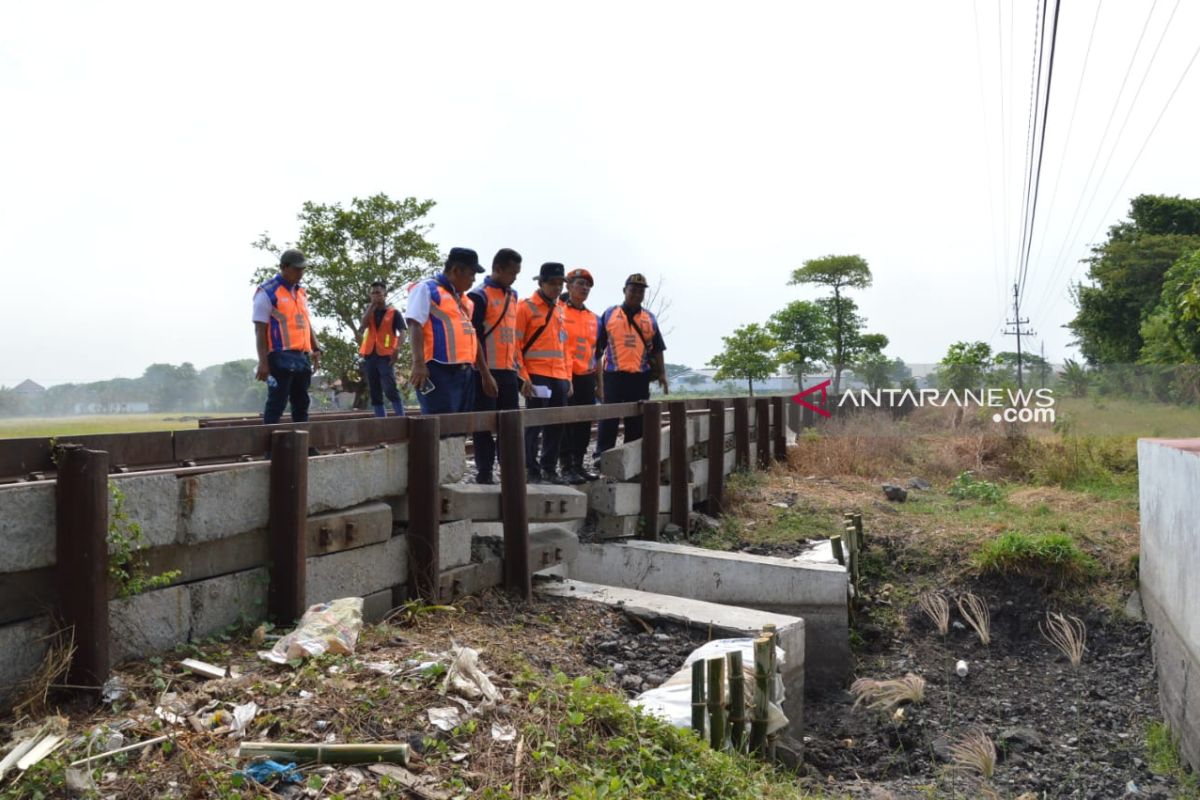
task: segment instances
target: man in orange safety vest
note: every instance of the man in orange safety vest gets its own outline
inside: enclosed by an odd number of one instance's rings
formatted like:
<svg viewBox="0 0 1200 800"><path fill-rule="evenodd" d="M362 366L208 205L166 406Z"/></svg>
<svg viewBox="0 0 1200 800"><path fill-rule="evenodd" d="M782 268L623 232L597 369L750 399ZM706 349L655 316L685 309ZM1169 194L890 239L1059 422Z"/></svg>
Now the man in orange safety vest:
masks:
<svg viewBox="0 0 1200 800"><path fill-rule="evenodd" d="M394 370L398 349L404 340L405 324L399 312L387 302L387 285L382 281L375 281L370 287L370 303L361 322L364 333L359 352L362 359L362 368L367 378L372 409L376 417L386 417L386 411L383 401L385 394L395 414L399 416L405 414L396 382Z"/></svg>

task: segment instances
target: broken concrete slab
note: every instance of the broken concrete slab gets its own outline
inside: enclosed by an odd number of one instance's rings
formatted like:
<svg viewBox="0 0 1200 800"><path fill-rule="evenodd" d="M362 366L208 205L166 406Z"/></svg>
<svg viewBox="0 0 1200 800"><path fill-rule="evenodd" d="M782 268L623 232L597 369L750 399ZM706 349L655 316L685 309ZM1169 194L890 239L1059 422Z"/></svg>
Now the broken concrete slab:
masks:
<svg viewBox="0 0 1200 800"><path fill-rule="evenodd" d="M404 444L369 451L340 454L310 459L308 467L308 512L311 514L353 506L370 501L401 494L407 489L408 475L408 446Z"/></svg>
<svg viewBox="0 0 1200 800"><path fill-rule="evenodd" d="M642 468L642 442L641 439L614 447L601 454L599 469L601 474L622 481L630 480L640 475ZM661 450L661 460L666 462L670 454L669 426L663 426L660 436ZM687 445L691 448L696 442L696 425L688 424Z"/></svg>
<svg viewBox="0 0 1200 800"><path fill-rule="evenodd" d="M531 554L546 552L557 562L573 560L577 556L579 545L577 532L563 525L555 523L530 523L529 528ZM482 533L477 529L473 538L472 553L473 561L480 562L503 557L503 531L487 531ZM535 571L541 561L540 557L532 557L532 563Z"/></svg>
<svg viewBox="0 0 1200 800"><path fill-rule="evenodd" d="M307 559L307 604L311 605L343 597L369 595L407 581L407 536L396 536L381 544Z"/></svg>
<svg viewBox="0 0 1200 800"><path fill-rule="evenodd" d="M802 729L807 653L804 620L795 616L593 583L573 579L561 580L539 580L534 586L538 594L590 601L620 608L626 613L648 620L660 619L713 630L713 636L756 637L767 623L775 625L779 644L786 654L781 670L785 691L784 711L789 719L788 731L797 732Z"/></svg>
<svg viewBox="0 0 1200 800"><path fill-rule="evenodd" d="M596 538L607 539L633 537L639 535L642 516L638 514L620 516L597 513L596 518ZM659 514L657 532L661 533L670 520L669 514Z"/></svg>
<svg viewBox="0 0 1200 800"><path fill-rule="evenodd" d="M639 513L641 506L641 483L628 483L596 482L590 487L589 496L592 509L599 513L615 516L622 516ZM659 488L659 512L669 512L671 508L671 485L664 485ZM689 494L693 494L695 488L693 484L689 484Z"/></svg>

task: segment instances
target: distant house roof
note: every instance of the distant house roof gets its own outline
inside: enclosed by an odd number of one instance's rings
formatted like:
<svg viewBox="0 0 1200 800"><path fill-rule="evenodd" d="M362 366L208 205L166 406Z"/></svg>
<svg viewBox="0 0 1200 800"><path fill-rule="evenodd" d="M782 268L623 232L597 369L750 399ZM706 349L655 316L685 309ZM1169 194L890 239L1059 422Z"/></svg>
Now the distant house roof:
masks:
<svg viewBox="0 0 1200 800"><path fill-rule="evenodd" d="M27 379L14 387L12 391L17 394L22 395L39 395L47 391L43 386L29 379Z"/></svg>

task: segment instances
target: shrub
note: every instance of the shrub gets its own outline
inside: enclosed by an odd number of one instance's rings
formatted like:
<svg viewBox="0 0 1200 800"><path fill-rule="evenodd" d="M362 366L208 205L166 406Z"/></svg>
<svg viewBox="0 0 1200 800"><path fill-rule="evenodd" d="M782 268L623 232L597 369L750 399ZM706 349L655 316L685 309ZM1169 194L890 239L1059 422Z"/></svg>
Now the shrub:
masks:
<svg viewBox="0 0 1200 800"><path fill-rule="evenodd" d="M1063 533L1040 534L1032 535L1010 530L986 542L973 557L974 564L981 572L1005 575L1019 575L1039 579L1047 584L1065 584L1082 582L1094 576L1098 567L1095 560L1080 550L1071 535Z"/></svg>
<svg viewBox="0 0 1200 800"><path fill-rule="evenodd" d="M949 488L947 494L957 499L970 499L992 504L1001 502L1004 498L1003 490L996 483L976 478L970 470L958 475Z"/></svg>

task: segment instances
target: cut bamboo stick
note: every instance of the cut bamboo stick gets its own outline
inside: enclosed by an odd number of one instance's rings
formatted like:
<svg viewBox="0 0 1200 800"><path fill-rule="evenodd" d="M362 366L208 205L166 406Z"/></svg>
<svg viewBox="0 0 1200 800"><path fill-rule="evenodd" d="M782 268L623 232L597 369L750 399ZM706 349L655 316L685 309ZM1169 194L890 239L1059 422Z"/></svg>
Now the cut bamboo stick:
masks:
<svg viewBox="0 0 1200 800"><path fill-rule="evenodd" d="M860 551L865 549L865 542L863 529L862 516L859 512L852 515L853 524L856 534L856 541L857 547Z"/></svg>
<svg viewBox="0 0 1200 800"><path fill-rule="evenodd" d="M755 677L754 708L751 724L749 745L751 752L760 753L765 752L768 714L770 664L772 648L772 639L768 636L759 636L754 643Z"/></svg>
<svg viewBox="0 0 1200 800"><path fill-rule="evenodd" d="M265 757L279 759L287 759L304 763L344 763L388 762L407 765L409 745L402 743L344 744L295 743L277 742L245 742L240 745L238 752L239 757Z"/></svg>
<svg viewBox="0 0 1200 800"><path fill-rule="evenodd" d="M715 750L722 750L724 745L726 718L724 704L724 670L725 662L724 658L719 657L707 660L707 672L708 678L707 697L710 720L710 746Z"/></svg>
<svg viewBox="0 0 1200 800"><path fill-rule="evenodd" d="M772 623L765 623L763 627L763 632L770 640L768 671L769 678L768 685L768 698L773 704L779 700L776 694L776 676L778 669L777 657L778 637L776 626ZM776 734L768 733L766 739L765 756L768 760L774 762L776 755Z"/></svg>
<svg viewBox="0 0 1200 800"><path fill-rule="evenodd" d="M706 679L705 668L705 661L698 659L692 663L692 728L701 738L705 736L707 708L705 697L705 683Z"/></svg>
<svg viewBox="0 0 1200 800"><path fill-rule="evenodd" d="M164 735L98 754L90 757L77 760L70 764L71 767L79 767L96 761L103 760L116 755L144 748L167 741L169 737Z"/></svg>
<svg viewBox="0 0 1200 800"><path fill-rule="evenodd" d="M835 535L830 538L833 556L839 565L845 566L846 562L843 546L843 538L839 535Z"/></svg>
<svg viewBox="0 0 1200 800"><path fill-rule="evenodd" d="M743 746L745 735L745 678L743 670L743 659L741 651L733 651L726 654L729 689L729 727L731 744L734 750L740 752Z"/></svg>

